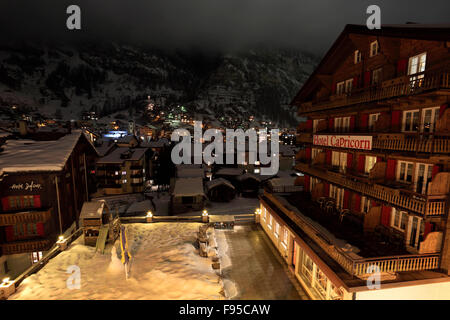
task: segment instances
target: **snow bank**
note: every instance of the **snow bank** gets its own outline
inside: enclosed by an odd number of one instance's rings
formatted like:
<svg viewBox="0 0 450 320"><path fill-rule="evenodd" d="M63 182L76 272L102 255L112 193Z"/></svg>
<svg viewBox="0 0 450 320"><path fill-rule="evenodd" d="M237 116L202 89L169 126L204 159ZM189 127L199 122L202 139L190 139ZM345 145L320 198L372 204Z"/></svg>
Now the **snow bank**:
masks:
<svg viewBox="0 0 450 320"><path fill-rule="evenodd" d="M59 254L37 273L29 277L19 286L18 291L9 299L164 299L223 299L221 280L211 266L211 259L200 257L194 245L196 238L196 234L201 224L197 223L156 223L152 224L127 224L127 229L132 260L130 271L130 278L126 281L124 269L120 262L120 247L117 241L114 246L109 246L108 254L103 255L95 252L95 248L82 245L81 238L74 242L68 250ZM66 282L70 275L66 273L67 268L72 265L80 267L81 277L81 289L67 289ZM226 297L232 290L229 284L225 283ZM207 232L213 235L214 229Z"/></svg>

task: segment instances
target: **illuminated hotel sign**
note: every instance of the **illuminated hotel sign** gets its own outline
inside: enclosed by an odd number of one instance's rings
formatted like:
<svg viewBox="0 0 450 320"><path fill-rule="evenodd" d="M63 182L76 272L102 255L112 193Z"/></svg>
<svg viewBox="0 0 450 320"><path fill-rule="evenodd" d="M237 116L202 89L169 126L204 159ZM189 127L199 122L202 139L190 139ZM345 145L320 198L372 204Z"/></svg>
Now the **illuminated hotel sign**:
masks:
<svg viewBox="0 0 450 320"><path fill-rule="evenodd" d="M313 144L315 145L335 147L344 148L356 149L367 150L372 150L372 136L360 136L338 135L313 135Z"/></svg>

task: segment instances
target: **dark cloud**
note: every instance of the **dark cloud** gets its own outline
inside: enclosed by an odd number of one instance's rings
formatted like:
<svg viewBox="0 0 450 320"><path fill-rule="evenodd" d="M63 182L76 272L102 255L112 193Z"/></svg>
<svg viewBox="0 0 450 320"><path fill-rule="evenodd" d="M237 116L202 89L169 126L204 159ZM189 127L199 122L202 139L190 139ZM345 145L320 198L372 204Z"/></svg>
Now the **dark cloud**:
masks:
<svg viewBox="0 0 450 320"><path fill-rule="evenodd" d="M85 39L139 43L164 47L195 47L204 50L229 50L261 44L270 46L297 47L320 54L325 51L347 23L364 24L367 17L365 12L368 5L376 4L381 7L382 23L404 23L408 21L427 23L449 23L450 0L410 0L386 1L344 0L337 1L325 0L306 1L296 0L114 0L0 0L0 22L1 34L4 39L53 40L68 42ZM82 12L82 31L68 31L66 27L66 8L71 4L80 5Z"/></svg>

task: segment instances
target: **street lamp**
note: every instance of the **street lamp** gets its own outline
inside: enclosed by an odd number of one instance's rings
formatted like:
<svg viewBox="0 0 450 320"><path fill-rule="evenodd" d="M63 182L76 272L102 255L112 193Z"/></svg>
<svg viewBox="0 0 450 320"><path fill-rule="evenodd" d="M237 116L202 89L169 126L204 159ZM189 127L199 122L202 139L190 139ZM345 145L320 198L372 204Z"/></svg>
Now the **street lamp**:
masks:
<svg viewBox="0 0 450 320"><path fill-rule="evenodd" d="M205 208L205 210L203 210L202 215L202 222L206 223L210 221L209 220L208 212Z"/></svg>
<svg viewBox="0 0 450 320"><path fill-rule="evenodd" d="M148 210L150 211L147 211L146 220L148 223L151 223L153 219L153 215L152 211Z"/></svg>

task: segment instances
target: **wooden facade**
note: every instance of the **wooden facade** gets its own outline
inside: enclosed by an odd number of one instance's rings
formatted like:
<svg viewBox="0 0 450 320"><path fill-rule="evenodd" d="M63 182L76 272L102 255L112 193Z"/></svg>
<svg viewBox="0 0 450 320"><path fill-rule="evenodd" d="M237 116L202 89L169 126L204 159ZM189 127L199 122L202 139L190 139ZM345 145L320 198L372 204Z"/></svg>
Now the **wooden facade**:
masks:
<svg viewBox="0 0 450 320"><path fill-rule="evenodd" d="M1 207L0 214L0 255L5 255L48 250L54 243L57 237L73 224L78 218L83 202L89 200L89 193L95 190L95 183L91 180L97 155L93 146L83 134L79 134L79 138L69 153L68 157L62 169L58 171L39 171L39 168L10 172L4 172L0 180Z"/></svg>
<svg viewBox="0 0 450 320"><path fill-rule="evenodd" d="M298 115L307 119L298 125L297 143L303 147L296 157L296 169L305 175L304 189L312 194L314 200L333 199L337 210L344 210L363 219L365 231L372 232L378 226L400 235L406 250L420 258L420 254L434 254L433 266L446 273L450 272L450 236L448 219L450 182L450 150L449 146L450 116L450 48L449 43L450 27L432 27L416 25L389 26L381 30L369 30L364 26L349 25L344 30L317 68L291 103L298 107Z"/></svg>

